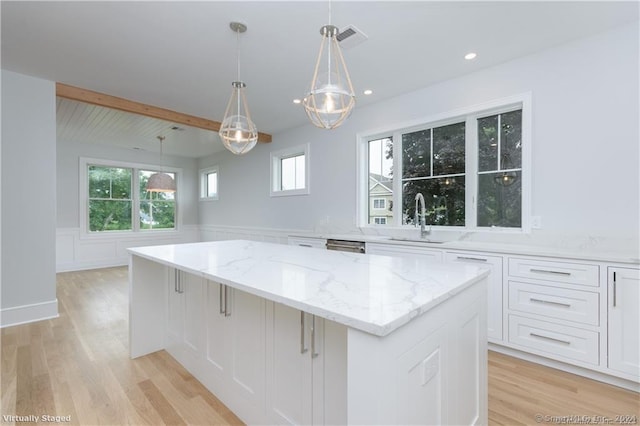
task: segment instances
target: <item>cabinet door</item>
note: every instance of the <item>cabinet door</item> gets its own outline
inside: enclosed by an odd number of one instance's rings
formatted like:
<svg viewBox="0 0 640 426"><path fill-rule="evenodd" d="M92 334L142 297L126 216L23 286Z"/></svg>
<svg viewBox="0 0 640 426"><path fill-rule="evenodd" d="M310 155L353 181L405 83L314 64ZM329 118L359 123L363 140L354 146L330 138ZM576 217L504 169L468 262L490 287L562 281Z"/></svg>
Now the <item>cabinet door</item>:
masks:
<svg viewBox="0 0 640 426"><path fill-rule="evenodd" d="M216 393L223 389L227 365L227 361L229 349L225 337L224 291L225 286L213 281L208 281L206 285L205 294L206 305L205 314L205 343L204 358L203 362L204 366L203 371L205 384Z"/></svg>
<svg viewBox="0 0 640 426"><path fill-rule="evenodd" d="M496 256L487 256L482 254L467 252L446 252L446 262L453 262L466 263L484 266L492 271L488 279L488 307L487 314L488 334L488 339L493 342L501 342L503 339L503 266L502 257Z"/></svg>
<svg viewBox="0 0 640 426"><path fill-rule="evenodd" d="M178 288L183 300L183 336L182 345L184 353L184 366L192 373L197 370L202 354L204 328L203 325L203 301L204 279L200 277L182 271L178 271Z"/></svg>
<svg viewBox="0 0 640 426"><path fill-rule="evenodd" d="M266 365L265 358L265 299L241 291L228 288L227 293L226 323L225 332L226 345L230 356L229 363L230 384L233 388L233 392L252 405L256 413L264 413L265 395L265 369Z"/></svg>
<svg viewBox="0 0 640 426"><path fill-rule="evenodd" d="M268 423L277 424L301 424L308 425L313 423L312 398L312 363L310 337L308 330L310 317L297 310L274 302L270 307L269 324L267 379L267 411Z"/></svg>
<svg viewBox="0 0 640 426"><path fill-rule="evenodd" d="M176 359L180 362L183 362L182 347L184 324L184 309L183 298L178 288L178 270L174 268L168 268L168 300L166 333L167 339L166 350Z"/></svg>
<svg viewBox="0 0 640 426"><path fill-rule="evenodd" d="M640 270L623 268L608 268L609 291L608 304L608 356L609 368L628 374L636 380L640 379L640 274Z"/></svg>

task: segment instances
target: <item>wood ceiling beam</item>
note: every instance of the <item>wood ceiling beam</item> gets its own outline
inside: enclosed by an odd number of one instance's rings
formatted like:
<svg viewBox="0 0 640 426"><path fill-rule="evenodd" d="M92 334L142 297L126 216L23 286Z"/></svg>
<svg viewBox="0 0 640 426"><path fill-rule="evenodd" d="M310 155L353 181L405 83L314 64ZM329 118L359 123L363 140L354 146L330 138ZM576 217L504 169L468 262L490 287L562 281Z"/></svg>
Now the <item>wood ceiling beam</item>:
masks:
<svg viewBox="0 0 640 426"><path fill-rule="evenodd" d="M101 93L68 85L61 83L56 83L56 95L59 97L136 114L211 131L218 132L221 126L220 122L186 114L130 100ZM273 140L270 134L259 132L258 137L258 142L269 143Z"/></svg>

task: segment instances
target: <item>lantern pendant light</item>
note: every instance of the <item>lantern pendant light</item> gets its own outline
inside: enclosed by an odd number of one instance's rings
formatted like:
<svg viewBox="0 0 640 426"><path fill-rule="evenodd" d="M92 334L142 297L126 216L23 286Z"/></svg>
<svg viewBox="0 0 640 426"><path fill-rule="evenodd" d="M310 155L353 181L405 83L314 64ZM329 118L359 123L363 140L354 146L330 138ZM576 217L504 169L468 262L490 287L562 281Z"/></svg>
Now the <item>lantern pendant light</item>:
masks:
<svg viewBox="0 0 640 426"><path fill-rule="evenodd" d="M355 93L350 78L337 38L339 32L338 28L329 23L320 29L322 40L315 68L310 90L302 101L305 111L312 124L320 128L331 129L339 127L351 113L355 103ZM329 22L331 22L331 5L329 1Z"/></svg>
<svg viewBox="0 0 640 426"><path fill-rule="evenodd" d="M161 171L157 173L152 174L148 179L146 187L146 191L151 192L167 192L172 193L176 191L176 184L174 179L169 175L164 172L163 167L164 169L163 152L162 145L165 138L164 136L157 136L157 138L160 142L161 166Z"/></svg>
<svg viewBox="0 0 640 426"><path fill-rule="evenodd" d="M246 84L240 80L239 38L239 33L244 33L247 29L246 25L236 22L231 22L230 27L237 35L237 81L232 82L232 93L219 131L219 135L225 147L233 153L239 155L247 153L256 145L258 137L258 133L256 125L252 122L245 95Z"/></svg>

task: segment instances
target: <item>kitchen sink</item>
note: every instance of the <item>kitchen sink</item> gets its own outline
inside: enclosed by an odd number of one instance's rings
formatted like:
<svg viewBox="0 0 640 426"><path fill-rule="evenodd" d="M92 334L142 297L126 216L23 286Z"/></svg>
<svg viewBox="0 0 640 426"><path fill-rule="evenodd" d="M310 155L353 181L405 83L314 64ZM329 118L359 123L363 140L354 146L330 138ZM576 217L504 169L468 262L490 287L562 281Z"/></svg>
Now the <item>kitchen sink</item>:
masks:
<svg viewBox="0 0 640 426"><path fill-rule="evenodd" d="M426 239L415 238L399 237L391 237L390 240L392 241L396 241L413 242L427 244L440 244L445 243L445 241L441 241Z"/></svg>

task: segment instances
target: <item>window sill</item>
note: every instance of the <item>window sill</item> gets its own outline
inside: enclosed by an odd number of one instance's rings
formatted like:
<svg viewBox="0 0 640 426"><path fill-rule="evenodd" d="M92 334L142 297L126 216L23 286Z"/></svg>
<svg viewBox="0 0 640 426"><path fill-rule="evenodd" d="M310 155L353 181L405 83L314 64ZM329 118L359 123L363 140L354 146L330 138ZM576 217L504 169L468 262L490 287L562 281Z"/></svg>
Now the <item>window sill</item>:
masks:
<svg viewBox="0 0 640 426"><path fill-rule="evenodd" d="M295 190L275 191L271 191L270 196L273 197L292 196L307 195L311 192L307 189L298 189L300 190Z"/></svg>
<svg viewBox="0 0 640 426"><path fill-rule="evenodd" d="M101 232L93 233L81 232L79 236L79 240L102 240L106 241L113 240L130 240L153 239L160 237L175 236L179 235L180 231L177 229L167 229L165 230L151 230L129 231L123 231Z"/></svg>

